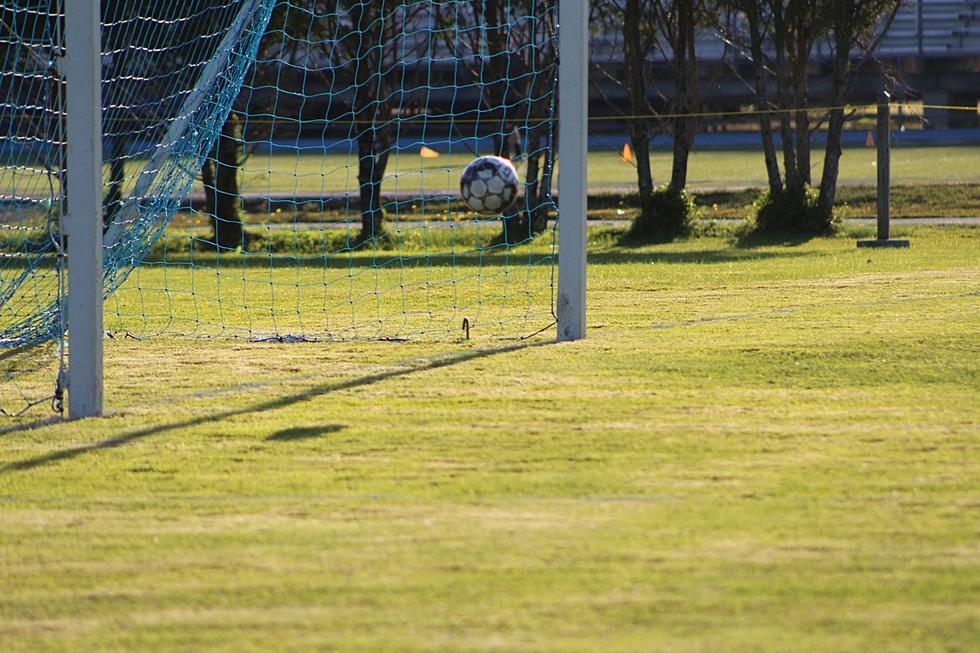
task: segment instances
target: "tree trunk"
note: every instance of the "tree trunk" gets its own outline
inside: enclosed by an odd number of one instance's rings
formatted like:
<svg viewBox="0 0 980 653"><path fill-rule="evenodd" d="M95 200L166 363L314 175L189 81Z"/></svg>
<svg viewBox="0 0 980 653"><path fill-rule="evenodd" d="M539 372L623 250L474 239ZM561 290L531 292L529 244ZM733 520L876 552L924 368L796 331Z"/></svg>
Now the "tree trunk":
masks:
<svg viewBox="0 0 980 653"><path fill-rule="evenodd" d="M650 147L649 126L647 121L642 119L632 119L631 124L631 146L636 165L638 189L642 206L648 204L653 191L652 167L650 153Z"/></svg>
<svg viewBox="0 0 980 653"><path fill-rule="evenodd" d="M805 25L797 25L797 50L794 65L794 97L796 136L796 156L797 170L801 183L808 185L812 184L811 169L811 157L808 112L807 64L811 48L808 34L803 33Z"/></svg>
<svg viewBox="0 0 980 653"><path fill-rule="evenodd" d="M678 12L675 43L671 44L676 54L674 63L676 107L679 113L690 114L696 110L699 100L695 31L694 8L690 0L676 3ZM689 157L697 126L697 117L685 115L675 119L671 179L669 187L673 192L680 192L686 188Z"/></svg>
<svg viewBox="0 0 980 653"><path fill-rule="evenodd" d="M232 111L223 125L216 149L214 185L214 201L212 217L214 246L217 251L230 250L246 246L243 241L244 229L240 214L239 170L242 160L241 121L237 114Z"/></svg>
<svg viewBox="0 0 980 653"><path fill-rule="evenodd" d="M541 136L535 128L528 133L528 149L526 158L524 207L520 207L520 199L517 205L502 216L503 230L497 242L513 245L522 243L547 230L550 213L550 208L553 162L549 153L544 151L541 146Z"/></svg>
<svg viewBox="0 0 980 653"><path fill-rule="evenodd" d="M779 118L782 153L786 187L791 189L799 188L801 184L797 175L796 156L793 141L792 115L788 110L790 106L790 89L792 76L788 63L787 50L789 38L783 7L781 2L773 2L772 9L775 58L775 77L777 85L777 106L780 110Z"/></svg>
<svg viewBox="0 0 980 653"><path fill-rule="evenodd" d="M359 164L358 176L360 192L361 232L358 240L367 241L383 234L383 212L381 196L381 186L387 162L387 148L381 147L379 156L379 134L372 125L361 128L358 138Z"/></svg>
<svg viewBox="0 0 980 653"><path fill-rule="evenodd" d="M389 157L391 140L390 123L392 108L388 98L392 88L387 70L395 67L398 58L393 47L399 32L400 19L394 9L397 3L386 0L377 0L373 2L350 3L351 21L365 31L353 46L349 55L356 67L353 73L353 94L351 105L357 133L358 153L359 206L361 213L361 230L357 240L364 243L384 236L384 215L382 199L382 185Z"/></svg>
<svg viewBox="0 0 980 653"><path fill-rule="evenodd" d="M202 165L201 172L201 178L205 196L205 211L209 217L215 215L215 192L214 161L217 156L217 143L205 159Z"/></svg>
<svg viewBox="0 0 980 653"><path fill-rule="evenodd" d="M631 116L630 122L631 134L631 145L636 162L638 187L641 210L640 220L650 223L656 219L652 209L653 182L649 146L649 128L647 118L638 117L648 113L649 108L644 77L644 55L642 47L639 20L641 13L639 0L626 0L626 18L624 25L625 64Z"/></svg>
<svg viewBox="0 0 980 653"><path fill-rule="evenodd" d="M783 187L775 147L771 122L771 114L767 112L769 105L767 86L767 74L765 68L763 49L763 27L761 23L758 6L749 3L746 9L749 25L757 102L760 113L760 129L769 184L770 194L775 195L781 193Z"/></svg>
<svg viewBox="0 0 980 653"><path fill-rule="evenodd" d="M109 226L122 206L122 188L125 176L125 156L126 150L124 137L117 135L110 138L108 143L109 183L103 202L103 211L104 225Z"/></svg>
<svg viewBox="0 0 980 653"><path fill-rule="evenodd" d="M543 154L544 160L539 186L537 190L537 201L531 217L531 229L534 234L542 233L547 229L550 212L550 201L552 196L553 164L553 155L550 151Z"/></svg>
<svg viewBox="0 0 980 653"><path fill-rule="evenodd" d="M537 205L541 154L536 152L529 155L526 160L525 189L525 206L523 210L517 207L502 218L504 227L503 236L503 242L510 245L521 244L534 236L533 224L533 215Z"/></svg>
<svg viewBox="0 0 980 653"><path fill-rule="evenodd" d="M690 151L693 140L693 131L687 119L675 126L675 130L673 146L671 180L669 185L670 190L677 192L683 191L686 187Z"/></svg>
<svg viewBox="0 0 980 653"><path fill-rule="evenodd" d="M828 221L832 215L833 207L836 197L836 190L839 173L839 161L842 154L842 134L845 120L843 108L834 108L831 112L827 130L827 138L823 170L820 187L818 203L819 209ZM849 62L850 43L846 34L836 32L835 37L837 47L833 61L832 78L832 106L841 107L847 99L847 73Z"/></svg>
<svg viewBox="0 0 980 653"><path fill-rule="evenodd" d="M545 149L542 145L542 135L541 127L528 130L528 145L525 159L526 163L523 200L503 215L503 223L504 227L498 242L509 244L519 244L547 230L550 214L550 209L554 146Z"/></svg>
<svg viewBox="0 0 980 653"><path fill-rule="evenodd" d="M836 189L839 173L839 162L842 152L841 142L844 123L844 109L834 108L831 113L828 125L824 164L820 187L818 204L822 214L828 217L832 215L833 207L836 197ZM835 88L834 97L834 106L839 106L843 101L844 92L840 92ZM837 83L835 79L835 87Z"/></svg>
<svg viewBox="0 0 980 653"><path fill-rule="evenodd" d="M515 90L504 81L508 79L508 63L509 51L507 41L505 9L499 0L487 0L482 2L482 24L493 27L485 31L486 45L489 55L486 70L488 82L485 101L489 101L490 118L501 127L492 137L494 154L508 159L506 135L507 115L507 92Z"/></svg>

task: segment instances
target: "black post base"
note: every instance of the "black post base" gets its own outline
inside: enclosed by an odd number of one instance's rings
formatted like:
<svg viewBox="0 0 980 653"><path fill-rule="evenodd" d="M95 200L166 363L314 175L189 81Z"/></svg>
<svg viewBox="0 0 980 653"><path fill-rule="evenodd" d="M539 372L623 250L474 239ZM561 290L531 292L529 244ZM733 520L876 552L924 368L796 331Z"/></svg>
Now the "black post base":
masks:
<svg viewBox="0 0 980 653"><path fill-rule="evenodd" d="M909 248L911 243L907 240L899 239L893 239L879 240L857 240L857 247L862 248Z"/></svg>

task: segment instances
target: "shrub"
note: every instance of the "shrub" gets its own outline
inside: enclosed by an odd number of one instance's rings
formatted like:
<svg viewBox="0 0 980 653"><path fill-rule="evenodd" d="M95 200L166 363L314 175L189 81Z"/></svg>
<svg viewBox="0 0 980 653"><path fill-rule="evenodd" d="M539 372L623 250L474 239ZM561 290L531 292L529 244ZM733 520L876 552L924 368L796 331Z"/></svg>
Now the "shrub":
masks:
<svg viewBox="0 0 980 653"><path fill-rule="evenodd" d="M838 228L838 221L835 216L822 210L818 204L818 190L806 186L785 189L781 192L776 194L766 191L756 199L750 207L749 222L747 235L786 233L805 235L823 235L833 233Z"/></svg>
<svg viewBox="0 0 980 653"><path fill-rule="evenodd" d="M666 186L654 190L647 202L641 202L641 213L635 218L625 236L624 241L634 243L667 242L690 234L698 213L693 197L683 190L676 191Z"/></svg>

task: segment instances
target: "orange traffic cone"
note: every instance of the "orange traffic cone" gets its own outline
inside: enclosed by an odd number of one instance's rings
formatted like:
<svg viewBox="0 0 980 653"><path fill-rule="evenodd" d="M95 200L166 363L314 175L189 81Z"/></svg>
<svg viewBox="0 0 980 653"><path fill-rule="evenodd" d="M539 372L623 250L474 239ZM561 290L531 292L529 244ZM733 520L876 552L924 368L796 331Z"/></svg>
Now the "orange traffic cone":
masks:
<svg viewBox="0 0 980 653"><path fill-rule="evenodd" d="M635 164L635 161L633 157L632 152L630 145L627 143L625 143L621 155L621 159L625 162L631 164Z"/></svg>
<svg viewBox="0 0 980 653"><path fill-rule="evenodd" d="M439 158L440 154L434 150L426 146L422 146L420 152L421 158Z"/></svg>
<svg viewBox="0 0 980 653"><path fill-rule="evenodd" d="M865 143L865 146L870 148L875 146L874 136L872 130L868 130Z"/></svg>

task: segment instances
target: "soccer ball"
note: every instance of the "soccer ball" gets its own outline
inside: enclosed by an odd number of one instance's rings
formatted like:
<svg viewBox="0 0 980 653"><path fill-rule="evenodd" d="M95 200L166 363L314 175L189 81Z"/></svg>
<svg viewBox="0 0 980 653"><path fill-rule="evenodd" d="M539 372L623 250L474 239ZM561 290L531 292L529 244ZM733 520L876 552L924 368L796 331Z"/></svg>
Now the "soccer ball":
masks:
<svg viewBox="0 0 980 653"><path fill-rule="evenodd" d="M482 156L471 162L463 171L460 182L461 197L472 210L482 213L502 213L511 208L517 200L519 182L516 170L509 160L495 156Z"/></svg>

